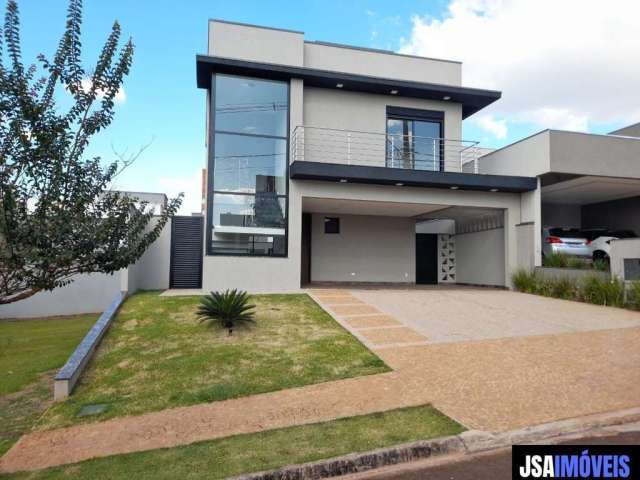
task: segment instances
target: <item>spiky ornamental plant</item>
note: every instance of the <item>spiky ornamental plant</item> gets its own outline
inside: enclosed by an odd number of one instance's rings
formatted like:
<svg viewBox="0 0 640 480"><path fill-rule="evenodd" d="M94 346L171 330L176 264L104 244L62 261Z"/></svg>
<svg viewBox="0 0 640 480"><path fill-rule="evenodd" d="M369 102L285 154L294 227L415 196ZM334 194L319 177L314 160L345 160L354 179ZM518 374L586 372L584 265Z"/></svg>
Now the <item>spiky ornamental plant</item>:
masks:
<svg viewBox="0 0 640 480"><path fill-rule="evenodd" d="M255 305L249 304L249 295L244 291L234 289L221 292L212 292L208 295L202 297L197 313L201 321L207 321L211 323L218 323L224 328L228 329L228 334L231 335L236 325L243 323L254 323L254 311Z"/></svg>
<svg viewBox="0 0 640 480"><path fill-rule="evenodd" d="M112 273L135 262L159 235L169 218L179 207L181 196L165 205L157 222L152 222L153 210L133 198L109 190L112 180L134 158L116 160L105 165L99 157L87 158L84 152L92 136L106 128L114 117L115 97L130 69L134 48L131 39L119 49L121 32L119 24L115 22L91 74L81 67L80 31L82 15L82 0L70 0L65 30L52 60L38 56L39 66L24 67L21 54L18 7L15 0L8 0L3 28L0 32L0 305L29 297L42 290L50 290L68 284L76 274L94 272ZM65 97L72 102L68 109L59 108L55 98Z"/></svg>

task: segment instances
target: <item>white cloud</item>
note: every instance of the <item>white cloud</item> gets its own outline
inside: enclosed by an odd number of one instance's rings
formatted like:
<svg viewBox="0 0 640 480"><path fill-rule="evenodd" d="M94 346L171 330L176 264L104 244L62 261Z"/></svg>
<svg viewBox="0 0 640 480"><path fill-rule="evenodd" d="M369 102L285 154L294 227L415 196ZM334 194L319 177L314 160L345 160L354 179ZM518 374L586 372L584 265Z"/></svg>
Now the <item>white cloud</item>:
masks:
<svg viewBox="0 0 640 480"><path fill-rule="evenodd" d="M499 118L511 123L533 123L541 128L547 127L586 130L593 124L640 122L640 64L636 61L640 53L640 38L637 20L640 16L640 3L635 0L611 0L605 3L598 0L451 0L444 20L414 16L411 37L402 43L401 52L463 61L463 85L501 90L504 97L482 113L489 117L476 122L494 134L502 133Z"/></svg>
<svg viewBox="0 0 640 480"><path fill-rule="evenodd" d="M481 128L486 131L490 133L498 139L506 139L508 131L506 123L506 120L503 119L499 120L495 119L493 115L482 115L474 118L475 123Z"/></svg>
<svg viewBox="0 0 640 480"><path fill-rule="evenodd" d="M166 194L170 199L176 196L181 192L185 193L180 210L177 214L182 215L190 215L195 212L200 212L202 198L201 169L199 169L192 174L185 176L163 177L158 178L156 182L157 186L154 191L158 191Z"/></svg>
<svg viewBox="0 0 640 480"><path fill-rule="evenodd" d="M115 103L120 104L124 103L127 99L125 91L123 87L120 87L116 94L114 98ZM85 92L89 92L91 88L92 84L91 80L87 78L82 80L81 83L82 88ZM102 97L105 92L98 88L98 97Z"/></svg>
<svg viewBox="0 0 640 480"><path fill-rule="evenodd" d="M521 114L516 120L523 121L529 121L549 128L565 130L580 131L588 131L589 123L589 119L587 115L574 114L569 109L560 109L547 107L543 107L531 111L527 111Z"/></svg>

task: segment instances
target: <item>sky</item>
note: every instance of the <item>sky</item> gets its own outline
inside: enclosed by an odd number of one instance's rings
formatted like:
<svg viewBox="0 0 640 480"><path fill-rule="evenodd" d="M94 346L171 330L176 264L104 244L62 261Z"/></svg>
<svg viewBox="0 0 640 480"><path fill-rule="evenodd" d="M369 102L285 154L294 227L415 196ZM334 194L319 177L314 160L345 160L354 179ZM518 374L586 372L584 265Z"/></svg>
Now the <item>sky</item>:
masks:
<svg viewBox="0 0 640 480"><path fill-rule="evenodd" d="M136 46L132 70L121 93L112 125L93 140L88 153L101 156L105 162L116 158L115 151L127 156L145 147L133 165L118 177L114 187L127 190L163 192L171 196L185 191L182 215L200 209L200 170L205 164L205 91L196 88L195 55L206 52L208 18L214 18L304 31L306 40L320 40L463 61L463 86L502 90L502 99L463 122L463 139L479 141L482 146L497 148L547 128L603 133L640 121L640 3L635 0L510 0L425 0L421 1L307 0L303 1L251 0L84 0L83 55L87 69L91 69L114 20L119 20L125 37L131 36ZM66 0L18 0L21 14L24 59L29 62L40 52L51 58L64 27Z"/></svg>

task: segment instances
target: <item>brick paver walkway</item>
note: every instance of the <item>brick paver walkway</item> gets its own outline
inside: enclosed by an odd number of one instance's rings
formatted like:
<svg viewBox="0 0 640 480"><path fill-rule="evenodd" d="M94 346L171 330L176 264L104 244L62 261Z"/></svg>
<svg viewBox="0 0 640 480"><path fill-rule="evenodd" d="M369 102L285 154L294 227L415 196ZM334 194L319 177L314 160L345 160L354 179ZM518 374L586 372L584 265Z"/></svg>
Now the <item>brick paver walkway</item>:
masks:
<svg viewBox="0 0 640 480"><path fill-rule="evenodd" d="M25 435L0 461L0 469L5 471L30 470L116 454L189 444L193 442L380 411L399 407L431 403L446 414L472 429L500 431L567 418L634 407L640 403L640 327L550 335L430 344L428 339L343 290L313 290L312 295L341 323L378 354L394 371L389 373L325 383L220 402L166 410L133 417L122 417L103 422Z"/></svg>

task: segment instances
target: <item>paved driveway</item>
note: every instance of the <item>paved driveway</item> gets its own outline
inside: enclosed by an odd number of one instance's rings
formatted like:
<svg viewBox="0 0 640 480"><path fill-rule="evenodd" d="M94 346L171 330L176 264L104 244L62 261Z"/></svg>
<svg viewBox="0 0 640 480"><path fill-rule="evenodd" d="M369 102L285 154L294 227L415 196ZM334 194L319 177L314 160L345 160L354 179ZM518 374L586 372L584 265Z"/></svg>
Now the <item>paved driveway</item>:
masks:
<svg viewBox="0 0 640 480"><path fill-rule="evenodd" d="M354 297L388 315L424 336L431 343L554 334L622 328L640 326L640 313L621 309L610 308L496 289L455 286L439 286L422 288L373 288L348 290Z"/></svg>
<svg viewBox="0 0 640 480"><path fill-rule="evenodd" d="M420 397L470 428L489 430L503 430L568 418L640 406L640 313L625 310L552 299L502 290L451 286L430 288L387 288L311 289L310 294L341 323L394 369L396 383L390 387L398 400L413 403ZM371 399L374 390L368 390Z"/></svg>

